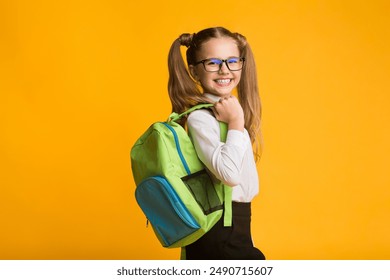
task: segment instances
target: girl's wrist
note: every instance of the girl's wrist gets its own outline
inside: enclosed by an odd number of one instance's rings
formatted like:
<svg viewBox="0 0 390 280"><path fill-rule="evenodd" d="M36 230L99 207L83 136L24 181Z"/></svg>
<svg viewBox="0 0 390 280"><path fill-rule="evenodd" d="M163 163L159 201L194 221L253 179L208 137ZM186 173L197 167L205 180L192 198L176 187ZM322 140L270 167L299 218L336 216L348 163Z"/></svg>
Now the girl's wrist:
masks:
<svg viewBox="0 0 390 280"><path fill-rule="evenodd" d="M228 123L228 129L230 130L235 129L233 130L238 130L242 132L244 131L244 122L240 120L234 120L236 121L232 121Z"/></svg>

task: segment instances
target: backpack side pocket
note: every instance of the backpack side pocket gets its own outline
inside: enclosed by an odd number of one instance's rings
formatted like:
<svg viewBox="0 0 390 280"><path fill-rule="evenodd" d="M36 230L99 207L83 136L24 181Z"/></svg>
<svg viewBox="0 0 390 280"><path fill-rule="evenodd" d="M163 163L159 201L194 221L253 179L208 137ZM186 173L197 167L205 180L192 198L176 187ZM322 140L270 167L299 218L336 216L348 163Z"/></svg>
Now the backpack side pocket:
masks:
<svg viewBox="0 0 390 280"><path fill-rule="evenodd" d="M202 170L187 176L183 177L182 180L191 192L193 196L201 208L204 214L207 215L213 212L218 210L223 209L223 205L216 191L213 180L205 169Z"/></svg>

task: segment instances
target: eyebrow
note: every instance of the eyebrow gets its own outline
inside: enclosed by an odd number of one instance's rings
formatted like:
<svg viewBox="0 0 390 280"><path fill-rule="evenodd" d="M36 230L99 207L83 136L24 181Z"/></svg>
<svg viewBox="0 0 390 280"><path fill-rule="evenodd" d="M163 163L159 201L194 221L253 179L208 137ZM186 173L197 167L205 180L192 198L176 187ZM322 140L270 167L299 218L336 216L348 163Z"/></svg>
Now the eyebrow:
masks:
<svg viewBox="0 0 390 280"><path fill-rule="evenodd" d="M204 59L201 60L204 61L213 59L222 60L226 60L234 58L242 59L241 58L240 56L230 56L226 58L225 59L216 57L212 57Z"/></svg>

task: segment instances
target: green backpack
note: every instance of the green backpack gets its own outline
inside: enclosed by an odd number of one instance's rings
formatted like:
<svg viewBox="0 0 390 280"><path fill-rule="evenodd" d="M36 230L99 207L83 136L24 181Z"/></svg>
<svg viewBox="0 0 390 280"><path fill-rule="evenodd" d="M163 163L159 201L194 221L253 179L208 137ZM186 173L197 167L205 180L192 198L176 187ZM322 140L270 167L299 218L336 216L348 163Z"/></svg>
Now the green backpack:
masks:
<svg viewBox="0 0 390 280"><path fill-rule="evenodd" d="M131 165L136 188L135 194L137 202L146 216L162 246L169 248L184 247L194 242L211 229L220 218L224 215L224 226L231 226L231 200L232 188L225 185L210 176L203 163L199 160L194 147L185 129L175 121L195 110L213 106L213 104L201 104L191 108L182 114L172 113L167 122L157 122L151 125L147 130L136 142L131 150ZM225 141L227 132L227 124L220 122L221 134L221 141Z"/></svg>

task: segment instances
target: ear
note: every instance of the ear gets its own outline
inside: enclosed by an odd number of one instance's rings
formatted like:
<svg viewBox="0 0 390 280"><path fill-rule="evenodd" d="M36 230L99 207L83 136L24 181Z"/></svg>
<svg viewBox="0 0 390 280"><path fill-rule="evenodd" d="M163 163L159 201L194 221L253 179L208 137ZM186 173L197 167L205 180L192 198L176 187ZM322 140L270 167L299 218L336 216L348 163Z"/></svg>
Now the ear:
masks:
<svg viewBox="0 0 390 280"><path fill-rule="evenodd" d="M193 65L189 65L189 71L191 75L194 80L199 81L199 78L197 74L196 69Z"/></svg>

